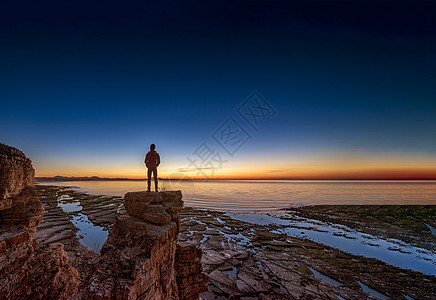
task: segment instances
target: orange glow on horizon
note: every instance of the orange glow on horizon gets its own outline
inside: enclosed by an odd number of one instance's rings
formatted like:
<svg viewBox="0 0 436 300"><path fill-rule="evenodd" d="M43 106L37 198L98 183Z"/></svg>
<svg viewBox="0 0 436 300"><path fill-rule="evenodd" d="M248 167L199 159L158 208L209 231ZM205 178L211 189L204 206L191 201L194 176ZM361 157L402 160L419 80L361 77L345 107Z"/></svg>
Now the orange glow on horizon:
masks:
<svg viewBox="0 0 436 300"><path fill-rule="evenodd" d="M268 171L260 169L256 172L245 172L241 171L237 172L216 172L215 174L206 176L196 175L197 171L183 173L175 172L171 173L167 172L159 172L159 177L165 179L210 180L436 180L436 168L431 168L427 169L371 169L349 170L311 170L295 172L287 171L269 173ZM68 172L63 173L37 172L37 177L51 177L55 176L76 177L88 177L95 176L107 178L118 178L141 179L147 178L145 172L137 173L128 173L122 172L109 174L104 172L82 173L81 172L73 173Z"/></svg>
<svg viewBox="0 0 436 300"><path fill-rule="evenodd" d="M206 169L200 171L196 169L180 168L184 160L164 161L158 170L158 177L170 179L215 180L339 180L436 180L436 157L430 156L403 156L391 154L379 155L344 153L333 153L329 156L315 156L295 155L287 157L276 157L266 162L263 158L253 157L244 157L227 162L221 169L212 170ZM122 161L113 159L110 163L93 164L93 162L84 163L69 161L61 165L57 165L52 162L39 164L35 162L36 176L41 177L63 176L70 177L88 177L95 176L109 178L119 178L142 179L146 178L146 169L142 163L138 163L136 159Z"/></svg>

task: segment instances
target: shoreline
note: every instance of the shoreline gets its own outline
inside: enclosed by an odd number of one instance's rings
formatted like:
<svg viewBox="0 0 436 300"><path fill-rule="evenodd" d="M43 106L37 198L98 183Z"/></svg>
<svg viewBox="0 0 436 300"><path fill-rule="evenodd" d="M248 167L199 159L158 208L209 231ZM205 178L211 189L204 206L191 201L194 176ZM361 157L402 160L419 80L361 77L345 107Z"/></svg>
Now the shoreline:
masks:
<svg viewBox="0 0 436 300"><path fill-rule="evenodd" d="M181 214L182 229L178 240L194 242L203 250L203 268L210 277L210 290L203 295L203 299L214 299L215 296L227 300L232 294L235 298L268 296L272 299L286 299L303 296L328 299L340 297L347 298L357 295L366 297L365 291L377 291L387 296L400 299L405 295L415 298L430 299L436 285L436 277L405 269L398 268L376 259L351 254L302 237L292 237L285 234L280 226L270 224L260 225L233 219L227 213L209 210L199 210L191 208L184 208ZM45 206L50 204L47 214L58 206L58 197L64 195L65 203L77 201L82 208L80 212L86 215L93 225L109 229L118 211L122 210L122 200L118 197L96 196L71 190L67 187L38 185L36 188ZM98 255L82 245L75 233L62 241L77 268L93 267L85 257ZM52 214L41 225L41 231L48 230L55 224L66 227L75 227L71 222L72 216L80 211L73 211L69 216L67 212L56 217ZM62 235L60 228L51 238ZM296 280L301 284L295 285Z"/></svg>
<svg viewBox="0 0 436 300"><path fill-rule="evenodd" d="M309 179L287 178L263 178L258 179L252 178L240 178L226 179L222 178L212 179L207 178L203 179L195 178L197 179L171 178L158 178L158 180L167 181L295 181L299 182L303 181L312 182L360 182L358 181L365 182L409 182L436 182L436 179L422 178L385 178L381 179L361 178L352 179L348 178L326 179ZM113 178L92 176L90 177L71 177L57 176L61 178L56 178L54 177L36 177L35 179L38 183L51 182L58 182L81 181L147 181L147 178Z"/></svg>
<svg viewBox="0 0 436 300"><path fill-rule="evenodd" d="M266 211L253 211L249 212L243 211L234 212L230 210L219 210L192 206L184 207L205 213L218 213L228 215L252 215L260 217L265 216L270 216L279 219L289 219L289 214L293 215L300 218L311 219L313 223L319 221L328 224L334 224L347 226L364 233L370 234L382 239L397 239L415 246L424 248L436 252L436 205L307 205L303 206L278 209L273 209ZM84 195L84 199L96 201L102 203L108 200L116 200L118 207L122 202L122 197L116 196L90 194L86 192L80 191L80 187L71 186L43 185L39 184L40 187L49 187L62 190L71 190L73 194L80 198ZM114 219L112 218L103 222L100 215L97 219L91 214L90 218L108 230L108 225L113 223ZM399 218L407 213L407 219ZM92 211L92 206L87 203L84 208L90 206Z"/></svg>
<svg viewBox="0 0 436 300"><path fill-rule="evenodd" d="M398 182L394 183L388 182L333 182L291 182L287 181L277 182L241 181L187 182L177 182L163 181L161 185L162 190L182 190L185 206L232 212L251 213L255 211L268 213L280 210L311 205L347 205L351 204L370 205L394 205L398 204L409 205L436 205L436 183L430 182ZM97 195L116 196L123 197L128 191L142 191L146 189L146 182L140 181L94 181L86 182L81 181L77 182L57 182L48 184L60 186L75 186L78 191Z"/></svg>

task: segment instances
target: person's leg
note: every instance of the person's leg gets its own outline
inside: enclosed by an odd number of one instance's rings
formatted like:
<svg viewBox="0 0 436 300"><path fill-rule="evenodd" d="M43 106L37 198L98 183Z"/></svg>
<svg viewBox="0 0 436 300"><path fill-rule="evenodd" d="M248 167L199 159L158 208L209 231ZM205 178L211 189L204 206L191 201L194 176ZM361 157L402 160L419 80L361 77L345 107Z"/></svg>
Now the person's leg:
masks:
<svg viewBox="0 0 436 300"><path fill-rule="evenodd" d="M156 193L158 190L158 185L157 172L157 168L158 167L154 168L153 173L154 173L155 189Z"/></svg>
<svg viewBox="0 0 436 300"><path fill-rule="evenodd" d="M151 181L152 172L152 168L148 168L147 171L147 177L148 187L147 191L150 191Z"/></svg>

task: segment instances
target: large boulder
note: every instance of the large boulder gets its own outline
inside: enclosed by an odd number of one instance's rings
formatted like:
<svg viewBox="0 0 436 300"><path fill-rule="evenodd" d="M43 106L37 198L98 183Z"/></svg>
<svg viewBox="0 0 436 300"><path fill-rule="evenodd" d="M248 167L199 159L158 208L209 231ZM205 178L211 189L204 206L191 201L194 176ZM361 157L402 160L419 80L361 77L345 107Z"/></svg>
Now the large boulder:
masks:
<svg viewBox="0 0 436 300"><path fill-rule="evenodd" d="M130 192L125 194L124 199L124 205L128 214L155 224L161 224L159 225L167 224L178 219L183 206L182 195L181 191L164 191L160 192Z"/></svg>

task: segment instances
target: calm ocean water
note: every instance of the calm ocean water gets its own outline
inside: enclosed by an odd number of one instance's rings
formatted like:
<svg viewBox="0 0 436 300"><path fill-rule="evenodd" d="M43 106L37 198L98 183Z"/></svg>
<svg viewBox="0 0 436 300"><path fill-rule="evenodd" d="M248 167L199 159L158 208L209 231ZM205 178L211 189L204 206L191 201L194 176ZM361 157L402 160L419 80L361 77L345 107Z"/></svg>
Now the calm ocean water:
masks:
<svg viewBox="0 0 436 300"><path fill-rule="evenodd" d="M182 190L186 206L224 211L241 212L265 212L298 206L328 204L373 204L406 205L427 204L436 205L436 181L176 181L160 181L160 185L163 189L170 190L178 189ZM92 181L88 182L78 181L76 182L44 182L40 184L73 186L81 191L97 195L123 196L128 191L142 191L146 189L146 181Z"/></svg>

